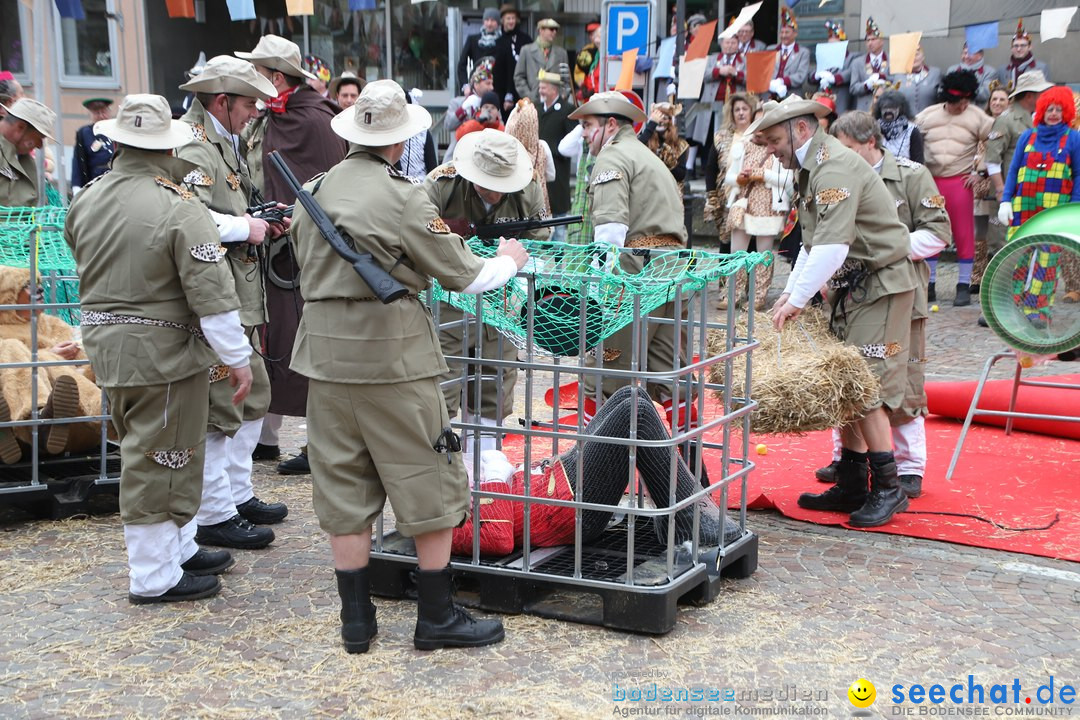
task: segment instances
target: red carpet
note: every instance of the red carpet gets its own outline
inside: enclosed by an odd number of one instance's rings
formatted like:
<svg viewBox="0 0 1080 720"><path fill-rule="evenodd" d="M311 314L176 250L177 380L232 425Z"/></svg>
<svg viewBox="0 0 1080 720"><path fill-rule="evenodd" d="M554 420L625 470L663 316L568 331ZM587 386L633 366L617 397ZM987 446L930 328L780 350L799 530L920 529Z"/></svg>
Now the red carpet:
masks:
<svg viewBox="0 0 1080 720"><path fill-rule="evenodd" d="M1024 413L1075 416L1080 415L1080 375L1074 374L1028 379L1076 385L1077 390L1023 386L1019 388L1015 410ZM977 381L961 382L935 382L926 384L929 411L936 415L965 420L977 383ZM1014 422L1014 428L1059 437L1080 439L1080 422L1055 421L1017 418ZM1007 411L1012 389L1012 380L997 380L987 382L980 397L979 408L985 410ZM975 417L974 422L1004 427L1007 418L981 415Z"/></svg>
<svg viewBox="0 0 1080 720"><path fill-rule="evenodd" d="M1019 432L1006 436L1001 428L972 425L951 483L944 477L958 438L962 423L932 416L926 423L929 466L923 485L923 494L888 525L870 530L1080 562L1080 441ZM822 524L844 525L848 515L804 510L795 504L800 492L820 492L829 487L813 478L813 470L829 462L832 444L828 431L801 436L751 436L751 457L758 465L748 480L748 508L774 509L792 518ZM521 436L509 436L504 446L512 461L521 461L524 450ZM540 439L533 442L532 457L535 462L550 455L550 441ZM706 452L706 463L713 480L721 476L717 451ZM754 447L763 442L768 450L766 455L756 455ZM739 501L737 488L728 502L735 508ZM570 414L562 422L576 425L576 415Z"/></svg>

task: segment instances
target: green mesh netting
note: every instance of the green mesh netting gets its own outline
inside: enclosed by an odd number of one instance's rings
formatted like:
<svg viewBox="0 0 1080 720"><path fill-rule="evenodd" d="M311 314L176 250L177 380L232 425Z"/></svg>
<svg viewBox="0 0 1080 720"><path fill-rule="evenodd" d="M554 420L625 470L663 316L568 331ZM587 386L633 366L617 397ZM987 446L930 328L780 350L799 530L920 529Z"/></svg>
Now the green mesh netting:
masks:
<svg viewBox="0 0 1080 720"><path fill-rule="evenodd" d="M703 289L708 282L772 262L772 254L743 252L725 255L699 250L650 250L643 271L637 274L628 274L618 269L619 253L606 243L579 245L522 239L531 259L523 270L535 277L532 287L526 278L519 277L501 288L484 293L480 298L480 320L500 330L519 346L524 347L531 340L535 351L558 356L574 356L588 350L634 320L636 298L639 314L643 316L674 298L677 293L691 293ZM477 313L477 296L451 292L434 283L434 297L472 315ZM482 257L493 257L497 248L473 237L468 243L473 252Z"/></svg>
<svg viewBox="0 0 1080 720"><path fill-rule="evenodd" d="M31 267L31 242L37 242L37 271L40 275L46 303L77 303L79 298L77 280L69 279L75 276L76 263L63 239L63 227L67 212L65 208L56 206L8 208L0 206L0 265L23 268ZM79 324L79 312L77 308L46 311L73 325Z"/></svg>

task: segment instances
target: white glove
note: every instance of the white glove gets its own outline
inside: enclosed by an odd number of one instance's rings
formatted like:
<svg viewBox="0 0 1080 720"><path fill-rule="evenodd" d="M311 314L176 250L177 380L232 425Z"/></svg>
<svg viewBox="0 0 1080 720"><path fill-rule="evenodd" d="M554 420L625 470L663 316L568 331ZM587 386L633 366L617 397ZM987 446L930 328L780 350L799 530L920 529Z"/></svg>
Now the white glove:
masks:
<svg viewBox="0 0 1080 720"><path fill-rule="evenodd" d="M821 88L828 88L835 84L835 75L831 72L827 70L818 70L815 74L815 79L819 80Z"/></svg>
<svg viewBox="0 0 1080 720"><path fill-rule="evenodd" d="M1010 202L1001 202L998 210L997 217L1000 223L1005 226L1010 226L1013 218L1013 210Z"/></svg>
<svg viewBox="0 0 1080 720"><path fill-rule="evenodd" d="M477 111L481 105L481 97L477 94L472 94L462 103L462 109L471 115Z"/></svg>
<svg viewBox="0 0 1080 720"><path fill-rule="evenodd" d="M865 82L864 84L867 89L870 90L874 89L877 85L881 83L881 79L879 73L873 73Z"/></svg>
<svg viewBox="0 0 1080 720"><path fill-rule="evenodd" d="M770 83L769 90L771 92L781 99L787 95L788 90L786 85L782 79L778 78L774 78Z"/></svg>

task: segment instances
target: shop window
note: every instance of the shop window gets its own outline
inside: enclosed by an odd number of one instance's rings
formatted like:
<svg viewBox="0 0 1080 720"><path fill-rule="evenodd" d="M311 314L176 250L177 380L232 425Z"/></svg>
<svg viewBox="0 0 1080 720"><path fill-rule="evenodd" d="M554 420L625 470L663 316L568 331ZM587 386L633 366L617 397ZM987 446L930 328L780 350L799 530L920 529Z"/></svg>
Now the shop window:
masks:
<svg viewBox="0 0 1080 720"><path fill-rule="evenodd" d="M326 61L336 77L348 70L367 82L387 77L386 61L385 1L377 3L371 2L372 9L350 11L348 0L314 0L314 15L309 18L309 42L310 52ZM302 42L302 38L294 37L295 41Z"/></svg>
<svg viewBox="0 0 1080 720"><path fill-rule="evenodd" d="M60 17L58 12L54 14L58 47L61 85L65 87L119 87L115 61L116 35L108 16L111 12L111 0L82 0L86 18L82 20Z"/></svg>
<svg viewBox="0 0 1080 720"><path fill-rule="evenodd" d="M27 45L26 38L26 18L22 12L20 0L0 0L0 70L9 71L18 76L25 77L29 70L26 54Z"/></svg>

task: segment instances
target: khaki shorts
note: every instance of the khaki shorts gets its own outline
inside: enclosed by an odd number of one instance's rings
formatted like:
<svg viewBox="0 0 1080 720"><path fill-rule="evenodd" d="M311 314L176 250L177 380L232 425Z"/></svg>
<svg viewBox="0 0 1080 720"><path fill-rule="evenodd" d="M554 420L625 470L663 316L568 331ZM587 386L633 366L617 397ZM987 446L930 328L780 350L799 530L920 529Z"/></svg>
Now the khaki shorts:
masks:
<svg viewBox="0 0 1080 720"><path fill-rule="evenodd" d="M309 456L313 480L313 505L323 530L332 535L366 534L388 498L395 513L397 531L407 537L460 526L467 517L469 495L466 475L460 454L437 453L433 447L449 420L436 377L392 384L345 384L310 380L307 410Z"/></svg>
<svg viewBox="0 0 1080 720"><path fill-rule="evenodd" d="M191 377L165 385L134 387L106 388L112 420L120 443L122 464L119 501L123 524L150 524L173 520L179 527L189 522L198 510L201 500L208 407L208 376L204 370Z"/></svg>
<svg viewBox="0 0 1080 720"><path fill-rule="evenodd" d="M844 306L844 312L834 312L831 329L840 340L859 349L866 359L871 370L879 380L881 387L879 402L867 407L867 411L883 406L889 411L901 408L908 390L907 380L914 299L917 289L901 293L889 294L868 302L855 302L848 296Z"/></svg>

